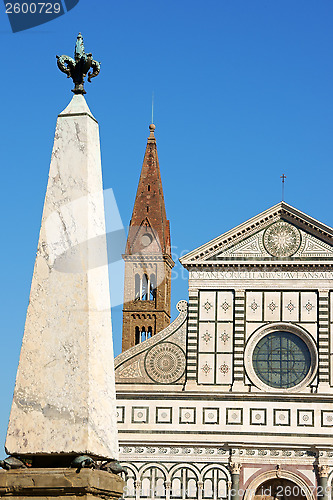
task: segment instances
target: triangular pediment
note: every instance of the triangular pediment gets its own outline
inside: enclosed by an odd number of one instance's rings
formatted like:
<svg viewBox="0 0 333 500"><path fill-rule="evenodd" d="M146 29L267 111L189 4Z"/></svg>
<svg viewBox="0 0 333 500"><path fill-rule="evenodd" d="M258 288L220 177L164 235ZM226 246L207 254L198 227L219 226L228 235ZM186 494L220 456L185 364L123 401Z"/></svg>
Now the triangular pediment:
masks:
<svg viewBox="0 0 333 500"><path fill-rule="evenodd" d="M322 260L333 261L333 229L323 224L285 203L281 202L273 207L191 252L180 259L184 266L219 264L223 262L237 263L246 261L251 262L255 261L262 262L275 260L292 261L303 261Z"/></svg>
<svg viewBox="0 0 333 500"><path fill-rule="evenodd" d="M136 227L132 225L129 230L129 236L128 240L132 242L130 249L128 249L131 254L150 254L161 253L161 245L157 233L153 228L147 216L141 223L140 226Z"/></svg>

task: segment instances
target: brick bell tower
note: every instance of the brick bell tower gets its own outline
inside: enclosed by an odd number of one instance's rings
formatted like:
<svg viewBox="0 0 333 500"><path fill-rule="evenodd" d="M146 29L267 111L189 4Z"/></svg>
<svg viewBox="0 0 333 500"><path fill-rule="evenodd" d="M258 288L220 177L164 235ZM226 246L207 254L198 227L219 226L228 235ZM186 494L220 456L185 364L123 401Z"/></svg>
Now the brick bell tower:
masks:
<svg viewBox="0 0 333 500"><path fill-rule="evenodd" d="M151 123L150 130L131 220L126 248L123 258L125 262L125 274L123 320L122 350L124 351L156 334L170 324L171 278L171 271L174 263L171 257L169 220L167 220L155 137L154 135L155 125Z"/></svg>

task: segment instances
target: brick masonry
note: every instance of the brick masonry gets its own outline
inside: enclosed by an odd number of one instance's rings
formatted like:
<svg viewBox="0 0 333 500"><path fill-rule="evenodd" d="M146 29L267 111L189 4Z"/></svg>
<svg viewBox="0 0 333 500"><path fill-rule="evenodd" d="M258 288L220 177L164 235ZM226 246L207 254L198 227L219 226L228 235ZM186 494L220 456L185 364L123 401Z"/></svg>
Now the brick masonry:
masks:
<svg viewBox="0 0 333 500"><path fill-rule="evenodd" d="M123 256L125 263L125 275L123 321L123 335L122 346L124 351L135 345L138 340L136 336L136 328L148 330L154 335L170 324L171 278L171 270L174 264L171 257L169 220L167 220L154 130L155 126L150 124L150 135L148 139L130 225L125 254ZM155 291L153 297L148 293L147 300L142 300L138 291L139 283L145 275L149 278L154 277Z"/></svg>

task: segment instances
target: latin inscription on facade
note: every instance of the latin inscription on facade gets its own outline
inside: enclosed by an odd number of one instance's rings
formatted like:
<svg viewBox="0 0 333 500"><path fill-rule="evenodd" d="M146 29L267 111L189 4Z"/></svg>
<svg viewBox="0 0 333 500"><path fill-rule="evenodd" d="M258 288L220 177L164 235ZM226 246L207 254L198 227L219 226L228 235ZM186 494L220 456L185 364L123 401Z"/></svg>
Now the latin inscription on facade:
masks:
<svg viewBox="0 0 333 500"><path fill-rule="evenodd" d="M193 280L198 279L204 279L219 280L224 279L247 280L251 279L256 280L260 279L275 280L273 279L279 280L288 279L293 280L297 279L306 280L306 279L313 280L323 279L324 280L329 280L333 279L333 272L329 271L315 271L311 272L303 271L215 271L192 271L189 278Z"/></svg>

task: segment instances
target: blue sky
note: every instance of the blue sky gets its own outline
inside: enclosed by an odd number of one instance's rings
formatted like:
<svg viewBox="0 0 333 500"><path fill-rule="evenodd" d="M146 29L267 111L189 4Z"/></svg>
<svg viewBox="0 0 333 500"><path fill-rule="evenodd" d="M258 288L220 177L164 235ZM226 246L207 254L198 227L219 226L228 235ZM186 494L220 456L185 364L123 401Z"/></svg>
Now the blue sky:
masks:
<svg viewBox="0 0 333 500"><path fill-rule="evenodd" d="M87 86L87 101L100 126L104 187L113 191L123 223L127 225L130 219L151 119L151 95L155 95L154 118L167 213L170 220L172 242L175 259L280 201L281 197L280 175L286 173L285 201L333 227L333 215L331 206L333 174L332 118L333 92L333 4L331 0L279 0L207 0L101 1L81 0L75 8L60 18L36 28L13 34L3 8L0 15L0 39L3 50L1 115L2 190L1 197L2 212L1 361L2 376L0 419L0 442L4 443L28 301L57 114L65 108L71 98L72 83L57 69L55 55L67 54L72 56L76 37L79 31L83 33L86 50L102 63L100 76ZM176 301L187 297L186 273L177 264L172 284L172 308L174 318ZM121 351L121 305L113 309L114 344L116 353ZM114 286L122 290L123 284L119 278Z"/></svg>

